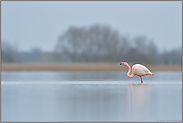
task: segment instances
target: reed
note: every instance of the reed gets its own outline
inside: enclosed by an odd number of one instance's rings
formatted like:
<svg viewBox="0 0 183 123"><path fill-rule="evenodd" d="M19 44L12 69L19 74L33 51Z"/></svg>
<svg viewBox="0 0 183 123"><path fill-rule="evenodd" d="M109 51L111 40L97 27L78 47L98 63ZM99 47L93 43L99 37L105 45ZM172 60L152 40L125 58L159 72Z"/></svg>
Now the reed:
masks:
<svg viewBox="0 0 183 123"><path fill-rule="evenodd" d="M127 71L128 69L127 67L123 67L118 64L120 63L2 63L1 68L2 71ZM182 69L181 65L144 65L152 71L181 71ZM132 65L131 63L130 65Z"/></svg>

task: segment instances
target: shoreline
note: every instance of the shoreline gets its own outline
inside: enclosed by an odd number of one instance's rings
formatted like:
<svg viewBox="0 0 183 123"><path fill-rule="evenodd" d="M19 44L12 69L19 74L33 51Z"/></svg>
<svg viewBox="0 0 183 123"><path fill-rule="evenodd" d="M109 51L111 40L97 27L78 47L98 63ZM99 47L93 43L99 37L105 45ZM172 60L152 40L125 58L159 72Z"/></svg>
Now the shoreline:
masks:
<svg viewBox="0 0 183 123"><path fill-rule="evenodd" d="M1 71L128 71L128 68L123 66L120 66L119 63L2 63L1 66ZM151 71L180 71L182 70L182 66L180 65L144 65ZM130 66L133 64L129 64Z"/></svg>

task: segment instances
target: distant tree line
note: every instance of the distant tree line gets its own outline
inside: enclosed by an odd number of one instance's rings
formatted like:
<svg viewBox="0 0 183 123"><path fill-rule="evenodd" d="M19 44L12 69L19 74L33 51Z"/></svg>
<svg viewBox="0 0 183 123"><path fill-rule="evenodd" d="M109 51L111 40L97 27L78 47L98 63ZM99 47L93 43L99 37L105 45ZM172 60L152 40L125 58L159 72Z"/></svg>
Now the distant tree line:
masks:
<svg viewBox="0 0 183 123"><path fill-rule="evenodd" d="M1 60L2 62L19 63L31 63L48 62L55 62L54 57L55 52L54 54L54 52L46 52L40 51L42 50L38 48L34 48L29 52L19 51L18 53L18 50L10 44L6 42L2 41L1 44Z"/></svg>
<svg viewBox="0 0 183 123"><path fill-rule="evenodd" d="M181 47L170 51L165 51L161 53L159 52L157 47L153 41L144 36L138 36L131 39L127 36L119 34L117 30L113 30L108 26L94 25L90 27L70 27L66 32L59 36L55 46L55 50L51 52L43 52L38 48L34 48L29 52L18 52L16 48L14 48L9 44L2 41L2 61L5 62L115 62L126 61L134 63L153 64L182 64L182 54Z"/></svg>

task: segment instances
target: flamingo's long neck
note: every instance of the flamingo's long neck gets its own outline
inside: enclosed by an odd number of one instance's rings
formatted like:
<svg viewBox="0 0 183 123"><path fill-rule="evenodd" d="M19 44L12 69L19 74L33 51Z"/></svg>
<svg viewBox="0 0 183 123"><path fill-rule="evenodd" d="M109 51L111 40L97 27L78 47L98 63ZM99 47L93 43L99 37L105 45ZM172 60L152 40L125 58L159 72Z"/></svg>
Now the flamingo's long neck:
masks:
<svg viewBox="0 0 183 123"><path fill-rule="evenodd" d="M130 76L131 68L129 65L127 65L129 69L127 73L127 75L129 78L133 78L135 75L132 70L132 74Z"/></svg>

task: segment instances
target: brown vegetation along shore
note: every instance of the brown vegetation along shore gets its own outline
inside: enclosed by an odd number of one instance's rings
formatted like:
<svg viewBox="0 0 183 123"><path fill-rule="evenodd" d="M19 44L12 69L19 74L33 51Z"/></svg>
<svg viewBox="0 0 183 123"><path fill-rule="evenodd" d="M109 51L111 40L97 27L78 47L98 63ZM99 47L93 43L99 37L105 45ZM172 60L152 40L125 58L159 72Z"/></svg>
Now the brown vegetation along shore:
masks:
<svg viewBox="0 0 183 123"><path fill-rule="evenodd" d="M34 64L24 63L20 64L22 63L2 63L1 70L4 71L127 71L128 69L127 67L121 66L120 67L119 63L47 63L43 64L39 63ZM181 71L181 65L145 65L152 71Z"/></svg>

